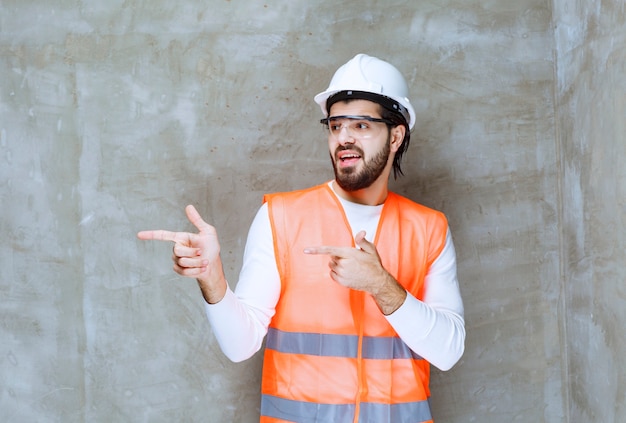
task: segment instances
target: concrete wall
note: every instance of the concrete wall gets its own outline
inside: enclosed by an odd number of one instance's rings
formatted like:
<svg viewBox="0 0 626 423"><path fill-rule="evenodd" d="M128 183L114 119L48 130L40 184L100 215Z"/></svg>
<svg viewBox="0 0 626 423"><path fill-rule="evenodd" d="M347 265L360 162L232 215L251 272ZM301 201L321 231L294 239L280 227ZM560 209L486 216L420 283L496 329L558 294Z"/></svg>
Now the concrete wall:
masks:
<svg viewBox="0 0 626 423"><path fill-rule="evenodd" d="M228 279L235 285L247 228L265 192L305 187L331 178L326 144L312 96L324 88L336 67L360 51L393 61L407 76L420 117L405 162L405 176L392 185L401 193L447 213L457 246L468 333L466 355L451 372L432 374L433 410L438 422L566 421L570 409L572 422L623 416L624 372L615 372L625 348L619 329L623 322L623 282L624 172L618 160L624 157L623 105L624 33L609 37L612 26L624 29L620 1L608 2L615 10L573 8L563 1L537 0L409 2L401 1L294 2L168 1L5 1L0 4L0 236L0 390L0 421L84 422L257 421L261 355L236 365L223 357L204 318L196 282L177 277L171 270L169 245L136 241L135 232L147 228L190 229L182 207L192 202L219 231ZM583 33L588 15L603 23ZM610 210L598 206L609 201L618 204ZM607 387L602 375L614 377Z"/></svg>
<svg viewBox="0 0 626 423"><path fill-rule="evenodd" d="M621 0L575 3L555 0L555 30L558 56L557 79L558 121L561 169L563 260L565 315L568 345L566 382L568 387L571 422L620 422L626 420L626 341L624 337L626 322L626 169L624 163L626 156L626 4Z"/></svg>

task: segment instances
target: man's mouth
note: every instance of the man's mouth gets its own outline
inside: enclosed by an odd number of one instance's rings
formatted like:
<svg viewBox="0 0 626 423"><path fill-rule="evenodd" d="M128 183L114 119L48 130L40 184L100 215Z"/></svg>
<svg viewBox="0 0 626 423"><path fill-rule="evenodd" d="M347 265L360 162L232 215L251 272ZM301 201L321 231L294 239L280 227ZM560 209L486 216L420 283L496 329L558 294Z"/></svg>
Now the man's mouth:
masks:
<svg viewBox="0 0 626 423"><path fill-rule="evenodd" d="M346 151L341 151L337 153L337 161L340 165L345 167L354 165L361 159L361 155L354 151L344 150Z"/></svg>

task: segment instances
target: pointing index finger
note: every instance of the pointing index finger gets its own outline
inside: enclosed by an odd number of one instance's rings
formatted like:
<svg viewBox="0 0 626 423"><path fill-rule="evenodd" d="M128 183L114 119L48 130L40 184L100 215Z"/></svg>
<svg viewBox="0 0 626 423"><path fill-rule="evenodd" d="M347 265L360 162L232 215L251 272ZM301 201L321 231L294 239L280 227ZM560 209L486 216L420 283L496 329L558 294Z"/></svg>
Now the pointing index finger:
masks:
<svg viewBox="0 0 626 423"><path fill-rule="evenodd" d="M352 252L353 248L342 247L324 246L319 246L315 247L308 247L304 249L304 254L321 255L329 255L339 257L346 257Z"/></svg>
<svg viewBox="0 0 626 423"><path fill-rule="evenodd" d="M163 230L150 230L148 231L142 231L138 232L137 237L142 240L152 240L167 241L178 242L185 241L181 237L181 233L174 232Z"/></svg>

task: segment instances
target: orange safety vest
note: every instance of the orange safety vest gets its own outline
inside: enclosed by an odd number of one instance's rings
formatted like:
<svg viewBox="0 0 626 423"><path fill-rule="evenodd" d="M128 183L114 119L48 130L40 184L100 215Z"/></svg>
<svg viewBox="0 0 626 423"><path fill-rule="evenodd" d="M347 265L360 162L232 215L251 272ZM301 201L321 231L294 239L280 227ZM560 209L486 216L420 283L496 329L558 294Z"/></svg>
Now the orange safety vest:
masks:
<svg viewBox="0 0 626 423"><path fill-rule="evenodd" d="M352 231L340 203L326 183L309 189L287 193L266 195L274 241L275 254L281 281L281 294L267 334L262 381L261 423L286 422L329 423L354 422L371 423L432 422L429 404L429 384L430 364L407 347L382 314L370 294L343 287L329 277L328 256L303 254L304 247L327 245L354 246ZM374 241L385 269L416 298L422 298L423 282L429 268L445 246L447 222L443 214L415 203L394 193L389 193L383 207Z"/></svg>

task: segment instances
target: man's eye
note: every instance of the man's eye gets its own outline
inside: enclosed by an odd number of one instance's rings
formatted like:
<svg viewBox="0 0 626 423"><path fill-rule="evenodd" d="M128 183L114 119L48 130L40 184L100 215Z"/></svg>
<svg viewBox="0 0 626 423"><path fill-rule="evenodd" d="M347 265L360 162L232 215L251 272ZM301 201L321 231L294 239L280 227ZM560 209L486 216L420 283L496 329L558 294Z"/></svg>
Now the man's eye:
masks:
<svg viewBox="0 0 626 423"><path fill-rule="evenodd" d="M355 128L360 130L364 130L369 128L369 125L365 122L359 122L355 123Z"/></svg>
<svg viewBox="0 0 626 423"><path fill-rule="evenodd" d="M329 126L330 130L334 132L340 130L341 126L342 125L334 124L330 124Z"/></svg>

